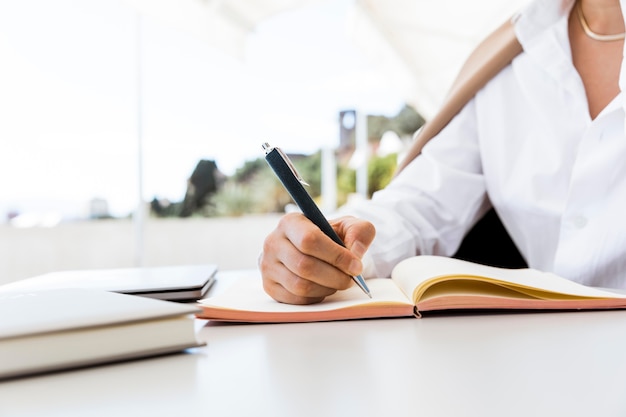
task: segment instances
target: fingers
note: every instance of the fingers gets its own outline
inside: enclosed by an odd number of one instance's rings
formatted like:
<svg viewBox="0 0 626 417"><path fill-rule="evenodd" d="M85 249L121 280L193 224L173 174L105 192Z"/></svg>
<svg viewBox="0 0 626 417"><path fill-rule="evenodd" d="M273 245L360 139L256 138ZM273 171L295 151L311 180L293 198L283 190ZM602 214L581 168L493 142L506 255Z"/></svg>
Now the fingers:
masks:
<svg viewBox="0 0 626 417"><path fill-rule="evenodd" d="M318 302L337 291L347 288L352 285L352 275L360 274L362 267L360 258L373 239L375 232L372 224L353 218L343 218L334 222L333 226L346 242L346 248L336 244L301 214L288 214L280 220L278 227L265 239L263 253L259 260L259 265L263 278L264 290L278 301L294 304L308 304Z"/></svg>
<svg viewBox="0 0 626 417"><path fill-rule="evenodd" d="M288 237L288 233L297 243L302 241L297 235L318 234L325 236L320 230L304 217L305 222L295 216L288 215L286 220L280 222L278 227L265 239L263 251L259 264L263 278L264 289L270 296L279 301L292 304L307 304L319 302L339 289L348 288L351 284L351 277L343 273L331 265L300 249ZM328 239L332 245L337 246L332 240ZM310 244L305 242L305 247Z"/></svg>
<svg viewBox="0 0 626 417"><path fill-rule="evenodd" d="M336 292L336 290L318 285L313 282L297 276L281 265L281 268L277 268L272 272L266 270L263 274L263 283L264 289L271 297L280 302L292 304L311 304L320 302L326 297Z"/></svg>
<svg viewBox="0 0 626 417"><path fill-rule="evenodd" d="M287 239L301 252L323 261L342 271L348 275L359 275L362 270L361 258L375 237L375 228L371 223L352 217L343 217L332 221L331 225L343 241L346 247L339 246L323 233L304 216L296 214L284 217L277 228L283 230ZM302 270L291 270L301 276L300 272L306 272L306 263Z"/></svg>

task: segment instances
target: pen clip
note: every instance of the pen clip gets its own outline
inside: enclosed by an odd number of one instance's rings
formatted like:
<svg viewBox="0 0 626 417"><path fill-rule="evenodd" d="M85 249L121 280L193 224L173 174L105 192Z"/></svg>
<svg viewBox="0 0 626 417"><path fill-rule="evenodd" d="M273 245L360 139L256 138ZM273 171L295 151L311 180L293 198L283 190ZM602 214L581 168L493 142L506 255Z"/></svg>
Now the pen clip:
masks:
<svg viewBox="0 0 626 417"><path fill-rule="evenodd" d="M274 150L276 150L292 172L297 180L302 184L306 186L310 186L300 175L295 167L287 155L279 148L270 146L269 143L266 142L261 145L267 155L269 153Z"/></svg>

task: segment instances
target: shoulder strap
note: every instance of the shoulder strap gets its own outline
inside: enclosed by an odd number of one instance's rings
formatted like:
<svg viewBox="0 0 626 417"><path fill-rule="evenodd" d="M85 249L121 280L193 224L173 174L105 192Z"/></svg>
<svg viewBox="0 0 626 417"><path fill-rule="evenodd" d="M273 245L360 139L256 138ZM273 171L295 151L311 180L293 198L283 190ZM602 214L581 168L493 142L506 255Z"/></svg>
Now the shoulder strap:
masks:
<svg viewBox="0 0 626 417"><path fill-rule="evenodd" d="M413 143L407 154L399 165L396 173L401 171L416 157L420 154L424 145L444 128L449 122L482 87L512 61L515 56L522 52L522 47L515 34L513 22L508 20L481 42L468 58L461 69L438 113L417 132Z"/></svg>

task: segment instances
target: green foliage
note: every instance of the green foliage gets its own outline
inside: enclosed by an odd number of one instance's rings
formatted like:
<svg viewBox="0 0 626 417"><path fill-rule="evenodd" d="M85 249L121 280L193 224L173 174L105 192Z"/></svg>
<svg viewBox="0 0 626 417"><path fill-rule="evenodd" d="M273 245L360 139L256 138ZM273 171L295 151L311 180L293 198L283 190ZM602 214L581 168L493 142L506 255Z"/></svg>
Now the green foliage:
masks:
<svg viewBox="0 0 626 417"><path fill-rule="evenodd" d="M385 187L392 179L397 166L397 154L391 154L383 157L372 157L369 162L368 167L368 194L370 198L373 194L373 193Z"/></svg>
<svg viewBox="0 0 626 417"><path fill-rule="evenodd" d="M340 164L337 171L337 204L341 206L347 202L349 195L356 192L356 171Z"/></svg>
<svg viewBox="0 0 626 417"><path fill-rule="evenodd" d="M250 160L246 161L242 167L237 169L235 173L231 179L238 183L246 183L252 180L260 172L267 169L268 167L267 163L265 162L264 158L258 158L254 160Z"/></svg>
<svg viewBox="0 0 626 417"><path fill-rule="evenodd" d="M393 131L400 136L410 136L422 126L425 121L422 116L417 113L412 107L405 105L397 115L391 118L385 117L386 116L374 115L368 116L368 137L370 141L378 141L386 131Z"/></svg>
<svg viewBox="0 0 626 417"><path fill-rule="evenodd" d="M248 186L230 181L209 199L211 200L205 204L203 214L206 216L240 216L253 213L255 208L255 200Z"/></svg>
<svg viewBox="0 0 626 417"><path fill-rule="evenodd" d="M208 200L201 215L210 216L239 216L245 214L276 212L283 212L286 205L292 202L291 198L271 169L262 157L252 161L247 161L233 176L229 178L224 186ZM306 189L314 198L320 195L321 183L321 152L308 156L296 155L291 157L293 163L299 173L310 186Z"/></svg>
<svg viewBox="0 0 626 417"><path fill-rule="evenodd" d="M286 205L293 203L291 198L264 159L249 161L222 185L218 191L208 196L200 208L194 211L191 215L195 217L238 216L249 214L277 212L283 212ZM301 176L310 186L305 188L315 200L321 196L321 151L309 156L294 156L292 160ZM384 187L391 179L396 167L396 155L391 155L384 157L371 157L368 167L368 192L370 196L376 191ZM337 199L339 205L345 204L350 194L355 193L356 181L356 175L355 171L346 166L340 164L337 168ZM183 204L175 202L161 207L155 199L152 203L152 212L159 217L173 217L179 215Z"/></svg>
<svg viewBox="0 0 626 417"><path fill-rule="evenodd" d="M209 216L239 216L247 214L274 212L281 211L285 204L289 203L289 197L280 184L273 176L273 174L266 164L265 169L260 169L253 175L247 177L245 182L236 181L235 177L231 177L220 191L213 195L210 201L210 206L214 206L214 210L203 213Z"/></svg>
<svg viewBox="0 0 626 417"><path fill-rule="evenodd" d="M372 197L373 193L385 187L392 179L397 166L397 154L392 154L382 157L374 156L370 158L368 165L368 197ZM340 206L347 202L349 195L356 192L356 171L345 166L338 166L337 182L338 191L337 199Z"/></svg>
<svg viewBox="0 0 626 417"><path fill-rule="evenodd" d="M305 182L309 183L309 187L306 187L308 193L314 198L321 196L321 150L311 155L303 157L298 157L291 159L298 172Z"/></svg>
<svg viewBox="0 0 626 417"><path fill-rule="evenodd" d="M160 201L155 197L150 203L151 212L154 216L159 217L178 217L182 209L182 202L178 202Z"/></svg>
<svg viewBox="0 0 626 417"><path fill-rule="evenodd" d="M283 212L285 206L291 202L291 198L278 179L270 167L266 164L265 169L259 171L250 185L254 191L256 207L259 212Z"/></svg>
<svg viewBox="0 0 626 417"><path fill-rule="evenodd" d="M405 105L398 114L393 120L393 130L401 136L404 135L411 135L421 127L425 122L424 118L418 113L410 106Z"/></svg>

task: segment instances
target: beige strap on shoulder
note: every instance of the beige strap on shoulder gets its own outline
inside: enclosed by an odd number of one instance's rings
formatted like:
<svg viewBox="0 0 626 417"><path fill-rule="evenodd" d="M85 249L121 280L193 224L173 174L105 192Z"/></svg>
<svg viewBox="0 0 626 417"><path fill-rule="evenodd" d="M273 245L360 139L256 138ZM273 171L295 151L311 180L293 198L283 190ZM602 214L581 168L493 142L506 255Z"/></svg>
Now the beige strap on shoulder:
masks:
<svg viewBox="0 0 626 417"><path fill-rule="evenodd" d="M480 43L465 62L453 84L443 104L438 113L419 130L409 151L398 167L396 174L406 167L410 162L420 154L424 145L444 128L449 122L482 87L512 61L515 56L522 52L522 47L515 34L513 21L508 20Z"/></svg>

